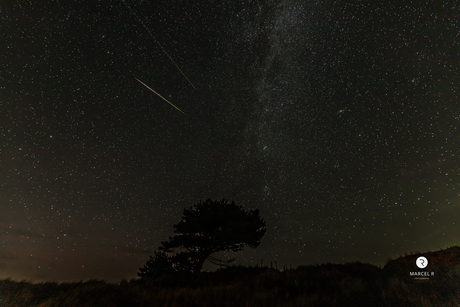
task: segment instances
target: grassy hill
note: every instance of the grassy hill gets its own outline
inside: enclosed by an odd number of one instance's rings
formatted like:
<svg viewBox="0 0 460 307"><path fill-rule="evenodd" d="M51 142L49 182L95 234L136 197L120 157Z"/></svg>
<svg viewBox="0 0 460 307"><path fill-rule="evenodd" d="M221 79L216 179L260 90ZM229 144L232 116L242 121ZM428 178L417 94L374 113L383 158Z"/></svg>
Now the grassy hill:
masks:
<svg viewBox="0 0 460 307"><path fill-rule="evenodd" d="M90 280L85 282L63 283L48 282L44 283L17 282L10 279L0 280L0 306L38 306L42 307L59 306L224 306L367 306L375 307L382 306L444 306L460 306L460 246L455 246L444 250L406 255L393 260L389 260L383 268L359 262L343 264L334 264L330 263L310 266L301 266L294 270L281 271L267 268L241 267L232 267L214 272L205 272L194 274L161 275L156 278L125 280L116 285L99 280ZM416 268L415 261L420 255L429 259L429 265L423 269ZM409 272L435 272L427 279L416 279Z"/></svg>

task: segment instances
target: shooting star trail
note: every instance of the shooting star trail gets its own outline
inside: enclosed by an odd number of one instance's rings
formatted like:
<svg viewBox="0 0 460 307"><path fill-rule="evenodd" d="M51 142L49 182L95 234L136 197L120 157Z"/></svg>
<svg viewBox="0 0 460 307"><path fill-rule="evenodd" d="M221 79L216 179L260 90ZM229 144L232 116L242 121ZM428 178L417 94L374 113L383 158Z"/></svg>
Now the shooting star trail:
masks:
<svg viewBox="0 0 460 307"><path fill-rule="evenodd" d="M168 57L176 67L186 79L192 87L196 90L195 86L192 83L179 67L176 63L166 51L163 47L156 39L149 29L128 4L126 4L124 0L122 0L123 4L127 7L129 8L129 9L132 13L143 26L147 31L153 39L160 47L162 50Z"/></svg>
<svg viewBox="0 0 460 307"><path fill-rule="evenodd" d="M136 78L134 78L146 87L157 95L161 98L167 102L179 111L185 115L186 115L183 111L178 108L166 99L152 89L144 83L143 82Z"/></svg>

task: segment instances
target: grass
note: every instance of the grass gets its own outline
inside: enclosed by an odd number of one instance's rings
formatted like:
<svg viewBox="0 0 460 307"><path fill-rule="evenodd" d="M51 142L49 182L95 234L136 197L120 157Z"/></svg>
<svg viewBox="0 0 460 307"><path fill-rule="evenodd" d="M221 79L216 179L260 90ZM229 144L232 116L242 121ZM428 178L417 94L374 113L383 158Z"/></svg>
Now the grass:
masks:
<svg viewBox="0 0 460 307"><path fill-rule="evenodd" d="M281 271L267 268L240 267L232 267L214 272L205 272L194 274L161 275L156 278L124 280L117 284L111 284L101 280L90 280L85 282L63 283L50 282L42 283L20 282L9 279L0 280L0 306L38 306L42 307L63 306L178 306L218 306L370 306L374 307L383 306L422 306L427 307L450 306L460 307L460 247L456 246L448 249L430 253L422 253L431 261L426 270L435 272L435 276L428 281L416 280L408 275L410 271L422 271L415 267L415 260L420 254L402 256L394 260L389 260L383 268L368 264L358 262L343 264L325 264L310 266L302 266L292 270Z"/></svg>

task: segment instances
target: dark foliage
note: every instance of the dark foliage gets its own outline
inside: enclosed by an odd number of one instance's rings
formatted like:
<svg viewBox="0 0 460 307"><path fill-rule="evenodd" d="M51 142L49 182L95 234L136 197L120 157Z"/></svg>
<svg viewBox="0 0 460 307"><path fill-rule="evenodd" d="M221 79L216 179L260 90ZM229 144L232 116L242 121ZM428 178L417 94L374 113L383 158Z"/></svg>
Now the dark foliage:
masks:
<svg viewBox="0 0 460 307"><path fill-rule="evenodd" d="M266 231L264 221L259 215L259 210L251 210L247 211L233 202L229 203L224 199L217 201L207 200L184 210L183 216L180 222L174 226L174 236L169 238L169 241L164 241L155 254L139 272L137 276L148 277L173 271L200 272L204 262L208 260L216 265L227 266L236 259L222 260L215 258L213 254L223 251L242 251L246 245L256 249Z"/></svg>
<svg viewBox="0 0 460 307"><path fill-rule="evenodd" d="M136 275L144 277L152 277L173 271L172 266L172 261L171 257L166 254L165 252L161 251L155 251L155 256L150 256L150 260L145 264L143 268L139 268L140 272Z"/></svg>

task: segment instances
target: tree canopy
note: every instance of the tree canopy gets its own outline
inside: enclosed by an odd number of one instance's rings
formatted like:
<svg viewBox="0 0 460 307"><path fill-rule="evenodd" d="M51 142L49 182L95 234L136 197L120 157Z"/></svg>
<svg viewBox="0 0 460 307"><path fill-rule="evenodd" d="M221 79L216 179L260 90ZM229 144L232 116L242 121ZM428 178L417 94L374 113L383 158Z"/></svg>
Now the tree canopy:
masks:
<svg viewBox="0 0 460 307"><path fill-rule="evenodd" d="M174 225L174 236L170 237L168 241L163 241L155 254L139 272L138 276L147 276L170 271L182 271L197 272L201 271L203 264L206 260L218 265L225 266L236 259L222 260L215 258L213 254L223 251L242 251L246 245L252 248L256 248L266 231L264 221L259 215L259 210L246 210L232 202L230 203L224 199L217 201L209 199L184 210L180 223Z"/></svg>

